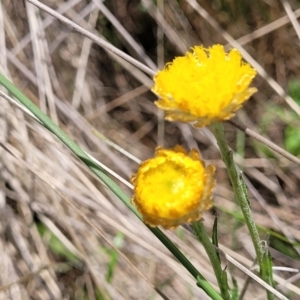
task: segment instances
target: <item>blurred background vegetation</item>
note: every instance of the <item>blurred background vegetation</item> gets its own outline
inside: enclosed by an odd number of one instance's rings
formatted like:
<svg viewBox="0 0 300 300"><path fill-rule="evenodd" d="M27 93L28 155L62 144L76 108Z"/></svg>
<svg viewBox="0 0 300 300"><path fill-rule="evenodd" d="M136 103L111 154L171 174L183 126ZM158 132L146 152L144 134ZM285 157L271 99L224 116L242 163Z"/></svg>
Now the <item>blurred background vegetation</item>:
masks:
<svg viewBox="0 0 300 300"><path fill-rule="evenodd" d="M208 299L191 277L137 218L54 138L45 130L4 99L0 97L0 140L17 154L18 160L0 148L0 299L161 299L153 287L136 270L133 265L170 299ZM219 217L219 241L222 249L248 268L255 264L254 251L244 223L241 218L212 134L208 129L195 130L190 125L165 122L162 115L153 104L155 97L150 90L152 83L151 78L93 43L24 0L0 0L0 34L1 72L56 122L86 150L126 180L136 171L138 161L151 157L159 144L169 148L181 143L186 149L200 149L203 159L216 163L218 184L214 196L215 208L204 215L204 224L210 232L216 212ZM296 156L300 156L300 116L288 105L287 94L300 106L300 25L297 19L300 15L300 1L268 0L213 0L167 0L112 0L108 1L94 0L43 0L42 2L95 34L103 37L118 48L154 69L160 68L167 62L189 50L191 46L201 44L207 47L217 43L227 45L226 35L231 35L253 58L265 72L258 75L253 84L259 90L237 115L235 121L258 132ZM290 299L300 299L300 216L300 167L249 137L229 124L225 124L227 136L248 181L249 194L255 220L259 226L261 235L269 244L274 266L283 267L274 271L276 285ZM211 267L200 244L196 242L188 226L166 233L192 261L211 283L216 284ZM255 282L249 281L243 299L265 299L264 289ZM224 261L232 278L237 282L239 291L245 286L248 277L232 264ZM101 237L65 202L64 196L75 203L86 216L101 228ZM119 183L130 195L131 191L126 185ZM107 145L107 139L119 146ZM47 182L41 181L40 176L47 177Z"/></svg>

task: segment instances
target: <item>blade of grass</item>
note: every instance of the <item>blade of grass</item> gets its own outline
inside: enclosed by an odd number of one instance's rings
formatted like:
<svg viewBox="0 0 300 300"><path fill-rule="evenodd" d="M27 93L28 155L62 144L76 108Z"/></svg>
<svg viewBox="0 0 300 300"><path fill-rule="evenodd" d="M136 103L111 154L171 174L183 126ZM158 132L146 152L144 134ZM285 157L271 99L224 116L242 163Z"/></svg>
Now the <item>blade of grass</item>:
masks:
<svg viewBox="0 0 300 300"><path fill-rule="evenodd" d="M46 128L51 132L65 144L79 159L88 166L93 173L100 178L105 185L140 219L142 220L142 218L135 207L130 202L130 198L115 182L108 177L103 169L92 161L88 154L84 151L63 131L55 124L51 120L47 115L46 115L19 90L8 80L0 73L0 84L3 86L27 108L43 125ZM150 230L167 248L180 262L190 273L197 280L197 284L213 299L218 300L222 300L222 298L219 294L185 256L159 228L152 228L148 226Z"/></svg>
<svg viewBox="0 0 300 300"><path fill-rule="evenodd" d="M50 8L39 1L35 0L26 0L30 3L36 6L54 17L66 25L70 27L74 30L81 33L82 34L89 38L101 47L108 50L122 58L138 68L147 74L151 76L155 75L155 71L154 71L145 65L141 63L125 53L104 40L78 25Z"/></svg>

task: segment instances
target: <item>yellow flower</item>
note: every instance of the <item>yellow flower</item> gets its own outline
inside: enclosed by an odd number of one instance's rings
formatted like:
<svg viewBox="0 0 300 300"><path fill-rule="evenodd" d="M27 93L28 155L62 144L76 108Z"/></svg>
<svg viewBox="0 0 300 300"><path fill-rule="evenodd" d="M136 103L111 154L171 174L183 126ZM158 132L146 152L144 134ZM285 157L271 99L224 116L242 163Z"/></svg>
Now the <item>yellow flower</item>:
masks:
<svg viewBox="0 0 300 300"><path fill-rule="evenodd" d="M223 45L215 45L207 49L201 46L194 47L192 53L187 52L185 56L175 58L172 62L167 64L164 69L158 72L154 77L155 84L151 90L161 98L154 103L160 108L166 111L166 119L170 121L193 122L194 127L200 127L208 125L213 122L217 122L230 119L234 114L251 95L256 92L256 88L248 87L257 73L249 64L242 61L242 56L238 50L232 49L229 53L225 53Z"/></svg>
<svg viewBox="0 0 300 300"><path fill-rule="evenodd" d="M137 174L133 175L131 180L134 186L134 194L132 201L143 217L145 223L151 226L156 226L161 225L166 228L174 228L182 223L189 222L200 219L203 211L209 209L212 205L211 195L215 182L214 176L215 168L212 164L206 167L200 158L198 152L194 149L188 154L180 145L172 149L157 148L155 157L147 160L142 163L139 168Z"/></svg>

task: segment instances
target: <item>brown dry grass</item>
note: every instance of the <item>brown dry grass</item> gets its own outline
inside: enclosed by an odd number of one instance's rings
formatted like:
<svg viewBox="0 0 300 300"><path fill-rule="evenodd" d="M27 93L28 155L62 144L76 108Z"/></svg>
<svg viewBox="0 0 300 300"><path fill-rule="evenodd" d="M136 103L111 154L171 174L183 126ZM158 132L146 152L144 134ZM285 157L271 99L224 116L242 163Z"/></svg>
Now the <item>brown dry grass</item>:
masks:
<svg viewBox="0 0 300 300"><path fill-rule="evenodd" d="M196 286L194 280L137 218L130 213L74 156L43 128L0 97L0 140L15 156L0 148L0 299L160 299L153 286L157 287L170 299L207 299L206 295ZM206 160L212 160L218 167L215 203L219 205L219 237L222 249L249 269L254 262L254 252L246 227L232 216L235 210L232 192L212 135L208 129L196 130L188 125L165 122L153 104L154 96L148 91L152 80L135 68L124 64L80 34L76 33L27 2L18 0L1 0L0 5L0 70L34 102L41 108L86 150L127 181L137 167L137 162L106 143L97 131L140 160L150 157L157 145L173 146L179 142L187 148L198 148ZM159 12L150 0L115 0L107 2L78 0L43 0L42 2L94 33L98 33L120 49L154 69L197 44L227 43L232 36L250 55L262 69L254 84L260 90L237 116L236 121L259 132L283 148L285 138L284 131L289 122L299 123L299 115L284 119L275 114L272 118L266 118L269 109L282 109L289 117L291 99L284 94L290 81L300 75L299 24L291 19L300 16L300 6L298 1L201 1L183 0L157 1ZM268 157L259 144L228 124L227 132L232 148L245 153L245 159L236 157L249 181L249 192L255 220L259 225L277 232L291 241L300 240L299 196L300 182L300 167L279 155ZM166 233L183 251L210 282L216 284L211 268L202 248L186 228ZM299 269L299 248L286 243L282 248L271 234L270 249L274 259L274 265ZM300 299L299 274L280 270L274 271L276 284L289 283L279 289L291 299ZM243 299L266 299L264 289L252 280ZM111 244L120 250L111 283L105 279L111 259L116 253ZM228 262L228 268L234 275L241 290L247 276ZM213 211L205 215L205 225L211 229L214 216ZM87 220L94 222L101 231L91 227ZM288 18L289 4L294 12ZM290 255L283 253L283 248L292 251ZM79 210L69 205L71 200ZM131 190L122 184L129 195ZM149 283L138 271L148 278ZM267 237L263 230L262 237Z"/></svg>

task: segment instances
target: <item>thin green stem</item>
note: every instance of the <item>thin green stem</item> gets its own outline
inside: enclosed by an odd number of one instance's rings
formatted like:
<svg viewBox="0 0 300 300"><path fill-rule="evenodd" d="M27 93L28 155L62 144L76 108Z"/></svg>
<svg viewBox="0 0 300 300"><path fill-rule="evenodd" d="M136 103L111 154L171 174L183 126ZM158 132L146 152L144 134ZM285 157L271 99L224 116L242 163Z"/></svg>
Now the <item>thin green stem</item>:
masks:
<svg viewBox="0 0 300 300"><path fill-rule="evenodd" d="M20 91L0 73L0 84L2 85L26 107L30 110L35 117L51 132L65 144L79 159L89 167L92 172L98 176L113 193L133 212L136 216L142 220L141 216L136 209L130 202L130 198L126 194L112 179L108 177L103 169L93 162L86 152L81 149L70 137L55 124L51 120L48 116L47 116ZM191 274L197 281L198 286L202 288L213 300L222 300L222 298L219 294L208 282L202 275L184 255L160 229L148 227L152 232L166 247L181 263Z"/></svg>
<svg viewBox="0 0 300 300"><path fill-rule="evenodd" d="M212 299L220 300L224 299L215 291L212 287L207 281L199 272L182 253L164 234L160 229L148 227L156 236L158 238L159 238L170 251L181 263L190 273L196 280L197 278L197 285L203 289Z"/></svg>
<svg viewBox="0 0 300 300"><path fill-rule="evenodd" d="M223 273L227 271L222 270L221 262L216 250L215 246L211 241L205 229L203 222L193 222L192 225L193 228L197 238L203 246L209 258L213 268L215 275L217 279L221 294L224 300L231 299L227 282L227 278L226 274Z"/></svg>
<svg viewBox="0 0 300 300"><path fill-rule="evenodd" d="M265 250L261 241L258 233L257 228L253 219L249 202L248 198L247 189L243 179L242 174L238 170L233 158L233 154L228 145L225 137L224 128L222 123L214 123L210 126L217 140L222 158L226 166L229 177L232 184L235 195L237 199L242 212L252 240L256 253L257 259L260 269L262 279L266 281L269 285L273 286L273 281L269 274L271 274L267 263L265 259ZM274 295L267 291L268 300L274 299Z"/></svg>

